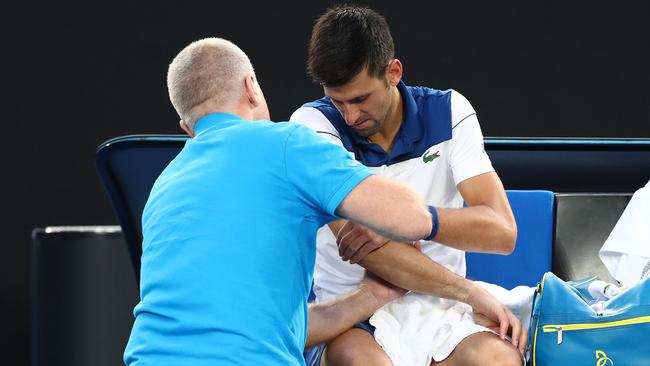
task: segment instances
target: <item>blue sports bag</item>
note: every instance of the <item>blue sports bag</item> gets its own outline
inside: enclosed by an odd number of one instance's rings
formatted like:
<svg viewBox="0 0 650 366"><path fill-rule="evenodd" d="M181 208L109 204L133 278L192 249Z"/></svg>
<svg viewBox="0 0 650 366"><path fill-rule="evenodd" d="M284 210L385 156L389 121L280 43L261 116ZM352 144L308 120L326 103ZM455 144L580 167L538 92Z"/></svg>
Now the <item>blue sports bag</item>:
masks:
<svg viewBox="0 0 650 366"><path fill-rule="evenodd" d="M607 301L595 302L587 290L589 284L595 277L583 281L565 282L548 271L537 288L534 300L529 337L529 353L528 366L581 366L613 366L650 365L650 277Z"/></svg>

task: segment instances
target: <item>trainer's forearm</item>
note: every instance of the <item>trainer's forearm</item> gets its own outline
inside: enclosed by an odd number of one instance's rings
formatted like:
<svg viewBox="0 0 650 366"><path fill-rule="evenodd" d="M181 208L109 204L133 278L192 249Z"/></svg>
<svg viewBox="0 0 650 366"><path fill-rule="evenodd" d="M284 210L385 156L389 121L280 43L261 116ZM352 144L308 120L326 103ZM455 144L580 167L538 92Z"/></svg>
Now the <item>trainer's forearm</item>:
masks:
<svg viewBox="0 0 650 366"><path fill-rule="evenodd" d="M329 341L352 327L356 324L369 318L381 305L372 293L363 286L348 294L323 302L309 305L308 324L308 332L307 336L306 347L310 347L320 343Z"/></svg>
<svg viewBox="0 0 650 366"><path fill-rule="evenodd" d="M410 245L391 241L367 255L359 264L370 271L387 281L402 288L443 298L466 302L473 283L449 270L445 267L435 262L415 248Z"/></svg>

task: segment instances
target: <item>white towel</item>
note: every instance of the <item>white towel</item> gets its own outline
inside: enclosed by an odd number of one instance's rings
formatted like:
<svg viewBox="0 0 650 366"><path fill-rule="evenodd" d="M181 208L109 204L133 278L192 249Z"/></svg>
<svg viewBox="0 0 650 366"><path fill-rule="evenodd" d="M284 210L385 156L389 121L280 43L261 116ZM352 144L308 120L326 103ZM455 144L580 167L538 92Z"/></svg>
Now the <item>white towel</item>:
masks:
<svg viewBox="0 0 650 366"><path fill-rule="evenodd" d="M627 286L632 286L644 276L643 270L650 262L650 181L646 186L636 191L620 218L599 252L599 256L614 279Z"/></svg>
<svg viewBox="0 0 650 366"><path fill-rule="evenodd" d="M410 293L380 308L370 319L370 323L376 327L375 338L390 358L395 366L429 366L432 360L441 361L447 358L460 342L469 335L479 332L490 332L492 331L473 322L472 310L469 305L459 302L416 293ZM521 286L509 291L496 285L478 282L483 287L491 293L512 311L528 329L534 288Z"/></svg>

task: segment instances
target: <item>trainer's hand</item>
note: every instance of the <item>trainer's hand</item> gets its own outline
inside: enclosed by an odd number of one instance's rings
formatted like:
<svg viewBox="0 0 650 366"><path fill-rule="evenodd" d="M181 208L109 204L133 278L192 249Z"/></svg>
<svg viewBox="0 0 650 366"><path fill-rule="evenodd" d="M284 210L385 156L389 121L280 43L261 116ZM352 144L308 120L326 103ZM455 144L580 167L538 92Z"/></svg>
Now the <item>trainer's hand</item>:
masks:
<svg viewBox="0 0 650 366"><path fill-rule="evenodd" d="M352 264L357 263L367 256L371 252L387 243L389 240L366 227L347 221L337 234L337 244L339 248L339 254L344 261L349 260Z"/></svg>
<svg viewBox="0 0 650 366"><path fill-rule="evenodd" d="M525 351L528 337L528 333L519 320L507 307L502 304L487 291L473 282L467 302L474 309L474 318L477 323L493 330L504 340L509 336L511 342L519 351L523 355Z"/></svg>
<svg viewBox="0 0 650 366"><path fill-rule="evenodd" d="M408 291L406 290L391 284L372 273L365 270L365 275L360 284L360 288L369 291L376 300L377 302L376 307L377 309L386 304L404 295Z"/></svg>

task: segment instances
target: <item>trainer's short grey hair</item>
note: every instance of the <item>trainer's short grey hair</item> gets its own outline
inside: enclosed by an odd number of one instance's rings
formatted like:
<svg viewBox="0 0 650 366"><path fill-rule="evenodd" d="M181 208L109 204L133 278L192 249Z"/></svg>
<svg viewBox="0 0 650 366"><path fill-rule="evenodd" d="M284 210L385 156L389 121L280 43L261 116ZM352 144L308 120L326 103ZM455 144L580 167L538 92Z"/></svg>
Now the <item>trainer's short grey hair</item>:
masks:
<svg viewBox="0 0 650 366"><path fill-rule="evenodd" d="M192 124L196 121L190 121L192 109L209 100L212 106L219 108L228 106L237 100L242 94L244 87L244 79L247 74L254 73L252 65L248 57L238 46L227 40L219 38L207 38L192 43L186 47L174 58L169 67L167 77L167 82L170 99L179 116Z"/></svg>

